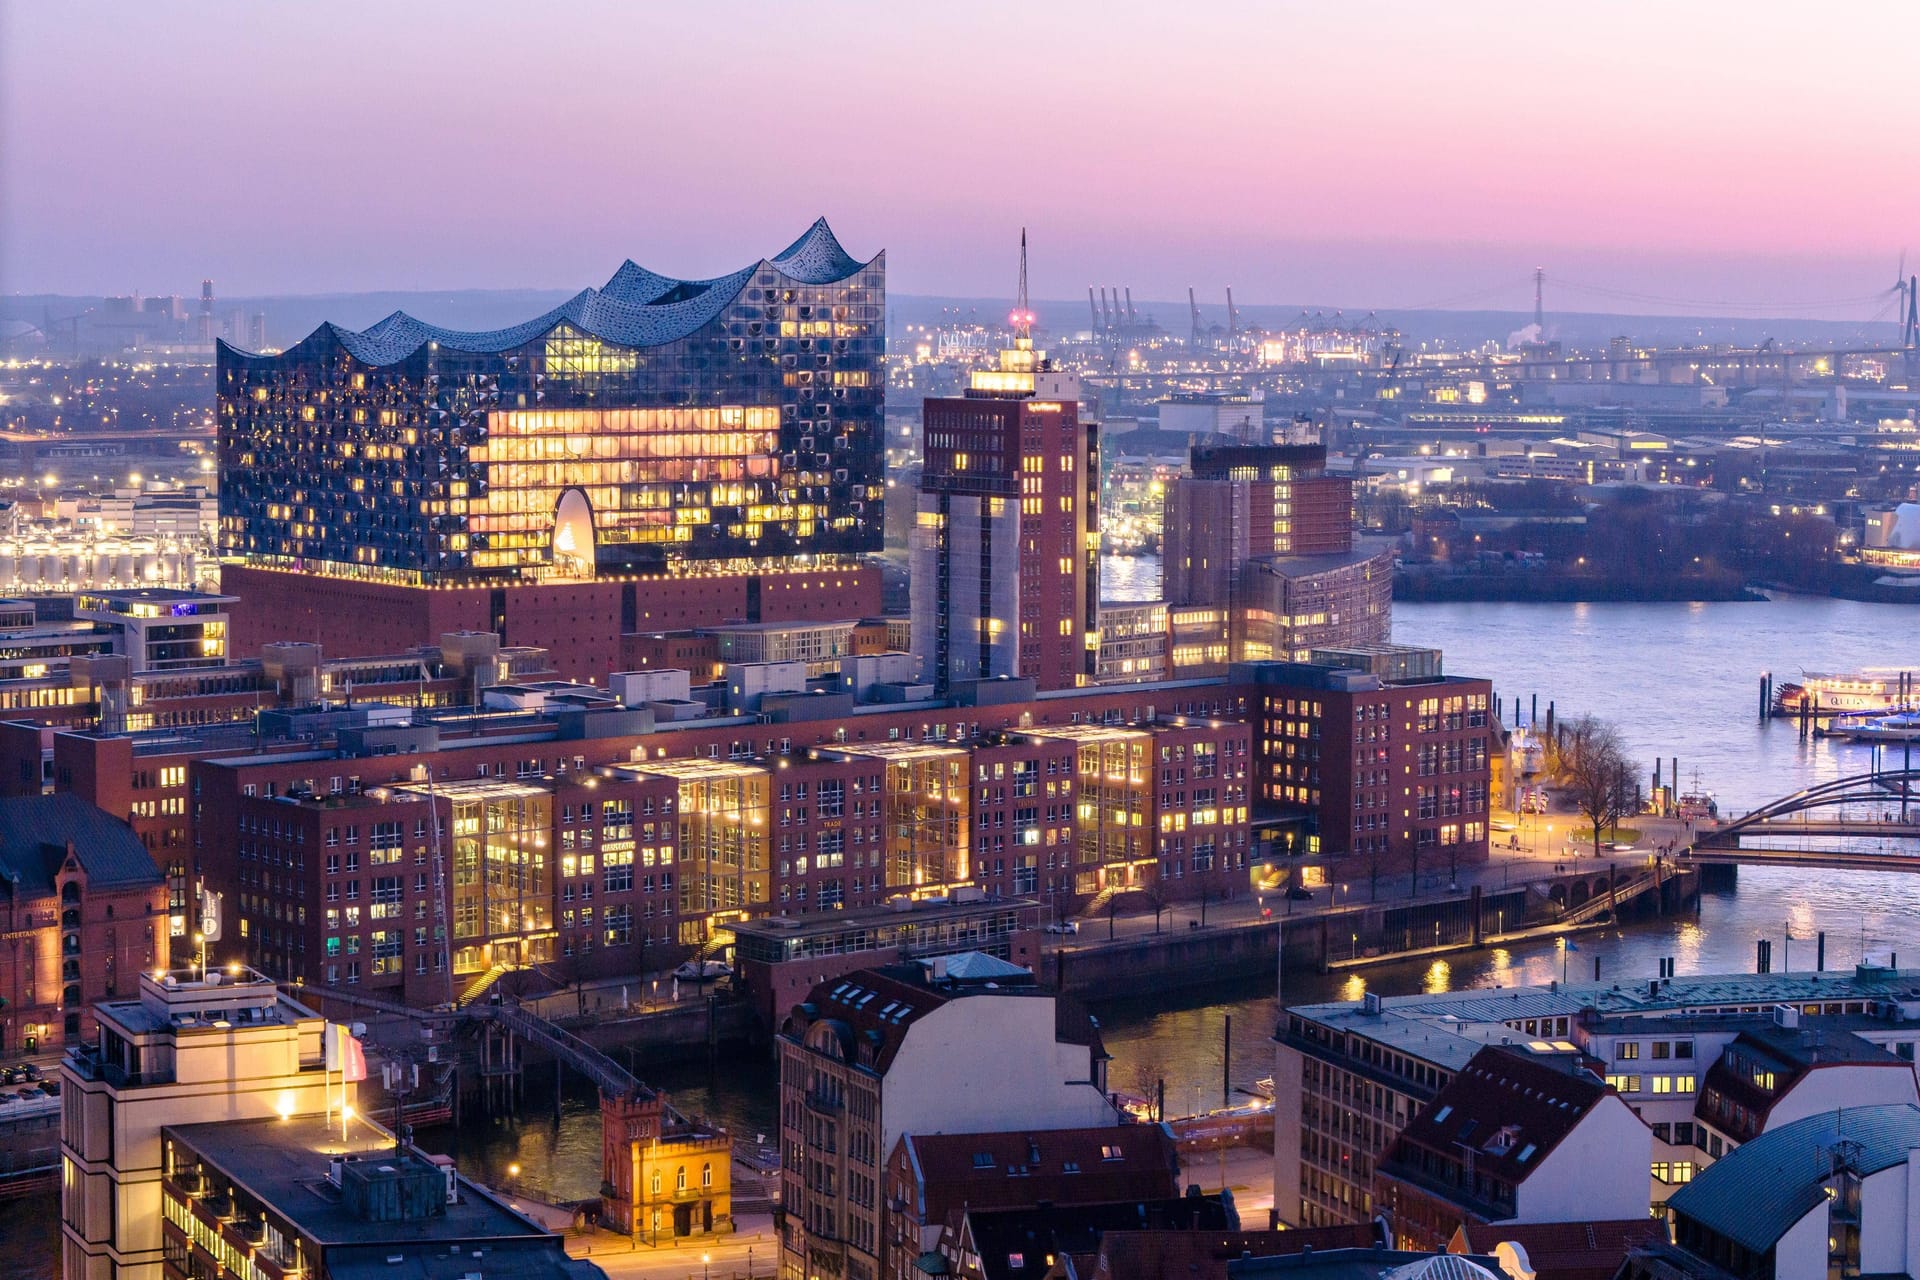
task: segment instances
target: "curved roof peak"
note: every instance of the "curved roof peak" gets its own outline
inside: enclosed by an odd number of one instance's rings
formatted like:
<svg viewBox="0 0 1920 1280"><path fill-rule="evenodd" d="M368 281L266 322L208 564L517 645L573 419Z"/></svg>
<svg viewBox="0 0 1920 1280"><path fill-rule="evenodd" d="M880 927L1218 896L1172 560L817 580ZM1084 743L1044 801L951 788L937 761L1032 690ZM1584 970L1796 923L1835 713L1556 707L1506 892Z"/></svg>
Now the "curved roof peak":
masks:
<svg viewBox="0 0 1920 1280"><path fill-rule="evenodd" d="M305 342L329 335L361 363L382 366L400 363L429 342L458 351L474 353L499 352L534 341L565 322L604 342L631 347L659 346L688 337L722 313L761 269L770 267L798 284L830 284L847 278L867 265L852 258L839 243L823 217L777 256L710 280L685 280L664 276L626 259L600 290L588 287L546 313L518 324L489 331L457 331L428 323L398 310L360 331L325 322Z"/></svg>
<svg viewBox="0 0 1920 1280"><path fill-rule="evenodd" d="M625 260L600 290L602 294L632 305L646 305L683 282L642 267L630 258Z"/></svg>
<svg viewBox="0 0 1920 1280"><path fill-rule="evenodd" d="M768 262L801 283L825 283L844 278L864 265L848 254L835 236L825 218L817 218L805 233Z"/></svg>

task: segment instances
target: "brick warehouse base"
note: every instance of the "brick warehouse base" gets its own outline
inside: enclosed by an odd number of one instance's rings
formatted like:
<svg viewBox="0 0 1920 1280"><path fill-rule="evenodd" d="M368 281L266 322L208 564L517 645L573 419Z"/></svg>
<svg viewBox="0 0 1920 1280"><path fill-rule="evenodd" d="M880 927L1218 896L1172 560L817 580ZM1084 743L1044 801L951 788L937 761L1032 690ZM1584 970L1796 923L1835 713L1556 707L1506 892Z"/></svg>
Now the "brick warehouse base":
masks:
<svg viewBox="0 0 1920 1280"><path fill-rule="evenodd" d="M436 643L448 631L497 631L504 642L548 648L555 670L574 680L600 680L622 667L620 637L626 633L668 631L746 621L826 621L878 616L882 608L881 572L873 565L708 577L638 577L480 587L426 587L369 582L229 564L222 568L221 591L239 598L232 610L230 652L248 657L273 640L317 642L329 657L378 656Z"/></svg>

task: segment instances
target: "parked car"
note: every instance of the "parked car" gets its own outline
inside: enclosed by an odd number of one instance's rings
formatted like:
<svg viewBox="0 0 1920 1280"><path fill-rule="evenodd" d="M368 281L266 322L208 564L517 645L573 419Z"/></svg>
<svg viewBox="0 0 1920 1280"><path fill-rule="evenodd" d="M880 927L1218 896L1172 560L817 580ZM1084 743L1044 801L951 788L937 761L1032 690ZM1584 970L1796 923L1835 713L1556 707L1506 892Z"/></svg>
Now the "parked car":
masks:
<svg viewBox="0 0 1920 1280"><path fill-rule="evenodd" d="M1060 935L1073 935L1079 933L1079 922L1071 920L1059 921L1047 925L1044 930L1046 933Z"/></svg>
<svg viewBox="0 0 1920 1280"><path fill-rule="evenodd" d="M673 972L674 977L681 980L701 982L726 977L732 973L731 967L723 961L715 960L698 961L690 960L678 966Z"/></svg>
<svg viewBox="0 0 1920 1280"><path fill-rule="evenodd" d="M1292 900L1300 901L1311 900L1313 896L1313 891L1305 887L1296 885L1291 887L1287 891L1287 897Z"/></svg>

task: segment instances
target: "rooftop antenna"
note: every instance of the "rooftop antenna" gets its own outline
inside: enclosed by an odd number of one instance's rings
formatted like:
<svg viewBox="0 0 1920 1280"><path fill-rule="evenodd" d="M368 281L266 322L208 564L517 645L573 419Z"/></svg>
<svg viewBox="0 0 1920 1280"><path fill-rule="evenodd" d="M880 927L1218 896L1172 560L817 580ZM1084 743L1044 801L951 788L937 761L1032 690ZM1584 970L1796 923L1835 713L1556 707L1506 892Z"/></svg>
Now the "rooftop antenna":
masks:
<svg viewBox="0 0 1920 1280"><path fill-rule="evenodd" d="M1016 303L1010 321L1017 339L1031 341L1034 317L1029 305L1027 247L1026 230L1023 226L1021 234L1019 272Z"/></svg>

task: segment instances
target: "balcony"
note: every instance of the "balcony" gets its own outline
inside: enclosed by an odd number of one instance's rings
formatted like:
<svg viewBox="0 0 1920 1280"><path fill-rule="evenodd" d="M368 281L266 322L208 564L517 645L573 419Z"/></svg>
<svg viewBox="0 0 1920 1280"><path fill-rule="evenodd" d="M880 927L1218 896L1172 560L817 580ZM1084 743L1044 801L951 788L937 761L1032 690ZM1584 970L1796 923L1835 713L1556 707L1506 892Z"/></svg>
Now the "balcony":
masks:
<svg viewBox="0 0 1920 1280"><path fill-rule="evenodd" d="M103 1082L115 1089L172 1083L172 1073L164 1071L130 1072L116 1063L107 1060L97 1045L77 1045L68 1047L66 1063L80 1079L91 1082Z"/></svg>
<svg viewBox="0 0 1920 1280"><path fill-rule="evenodd" d="M816 1113L829 1116L837 1116L843 1110L844 1104L842 1098L816 1090L807 1090L803 1096L803 1102L807 1109Z"/></svg>

